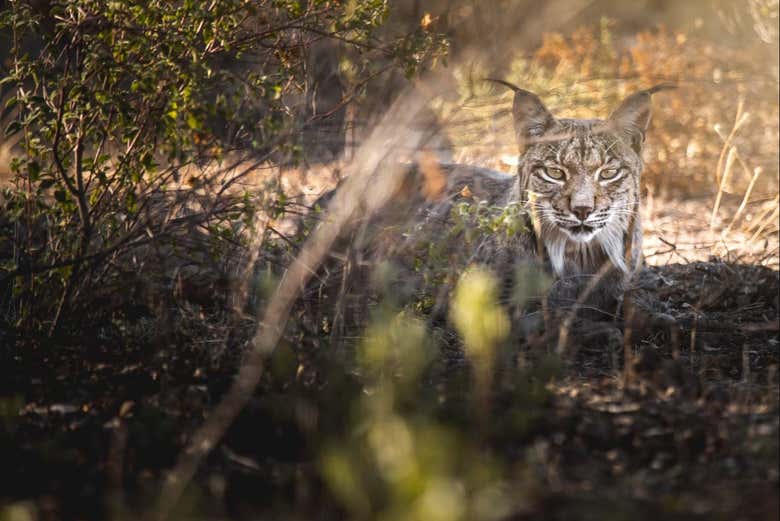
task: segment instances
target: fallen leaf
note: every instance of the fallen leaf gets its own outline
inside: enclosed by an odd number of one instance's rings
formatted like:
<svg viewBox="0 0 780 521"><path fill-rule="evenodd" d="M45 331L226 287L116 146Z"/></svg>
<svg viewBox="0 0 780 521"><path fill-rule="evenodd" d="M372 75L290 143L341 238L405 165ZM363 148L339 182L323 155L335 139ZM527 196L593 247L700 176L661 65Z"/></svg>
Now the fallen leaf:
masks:
<svg viewBox="0 0 780 521"><path fill-rule="evenodd" d="M119 409L119 417L125 417L129 415L133 408L134 408L135 404L133 401L126 401L121 404L121 405Z"/></svg>
<svg viewBox="0 0 780 521"><path fill-rule="evenodd" d="M63 414L63 415L67 414L71 414L79 411L79 407L74 405L68 404L53 404L49 407L49 411L53 413Z"/></svg>

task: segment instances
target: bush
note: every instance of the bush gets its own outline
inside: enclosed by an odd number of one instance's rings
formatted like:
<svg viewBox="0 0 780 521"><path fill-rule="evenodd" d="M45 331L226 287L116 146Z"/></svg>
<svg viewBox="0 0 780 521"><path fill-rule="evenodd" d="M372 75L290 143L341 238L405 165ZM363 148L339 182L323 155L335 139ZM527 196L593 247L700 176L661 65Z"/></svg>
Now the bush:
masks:
<svg viewBox="0 0 780 521"><path fill-rule="evenodd" d="M384 1L352 2L257 0L223 0L207 3L185 1L113 2L75 1L54 2L48 9L17 0L1 13L0 26L12 42L10 73L1 82L14 90L7 104L17 113L5 132L20 135L21 156L13 159L13 187L4 191L1 201L6 218L0 239L4 260L0 277L5 321L26 331L47 330L51 335L68 315L74 327L103 310L92 297L128 291L129 280L112 283L147 266L133 260L133 251L167 246L167 256L182 253L193 240L216 261L252 233L253 216L258 207L273 209L280 201L271 184L268 193L257 195L235 189L240 173L232 151L238 148L256 162L293 160L300 155L300 131L316 117L305 111L310 79L307 75L307 51L323 39L338 42L350 67L353 88L384 70L399 68L410 74L428 57L441 51L439 36L421 29L385 42L375 35L387 18L388 6Z"/></svg>

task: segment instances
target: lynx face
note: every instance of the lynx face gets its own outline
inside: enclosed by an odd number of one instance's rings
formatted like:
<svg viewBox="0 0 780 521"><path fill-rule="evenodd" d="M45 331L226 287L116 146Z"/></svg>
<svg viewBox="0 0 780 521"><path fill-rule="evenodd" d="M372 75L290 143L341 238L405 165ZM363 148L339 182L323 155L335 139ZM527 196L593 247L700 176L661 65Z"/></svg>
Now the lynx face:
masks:
<svg viewBox="0 0 780 521"><path fill-rule="evenodd" d="M638 183L642 167L641 158L602 122L562 120L555 123L553 132L563 137L536 145L527 150L524 159L524 174L527 178L527 190L531 193L535 212L545 229L561 233L574 242L587 243L613 228L626 228L629 215L634 214L638 195Z"/></svg>
<svg viewBox="0 0 780 521"><path fill-rule="evenodd" d="M641 226L637 213L639 209L639 182L642 169L641 149L650 116L651 94L671 86L662 85L629 96L606 120L555 119L535 94L501 81L515 91L513 110L517 137L521 150L516 198L527 203L533 215L538 235L544 244L554 270L560 276L572 271L579 273L594 273L605 261L627 274L637 266L640 258ZM628 250L631 258L625 259Z"/></svg>
<svg viewBox="0 0 780 521"><path fill-rule="evenodd" d="M625 225L628 215L635 211L635 204L638 198L638 183L643 164L638 155L602 123L565 120L555 124L555 132L561 135L563 139L538 144L527 151L524 160L524 169L529 184L527 190L533 194L534 210L545 227L555 229L575 242L587 243L616 225Z"/></svg>

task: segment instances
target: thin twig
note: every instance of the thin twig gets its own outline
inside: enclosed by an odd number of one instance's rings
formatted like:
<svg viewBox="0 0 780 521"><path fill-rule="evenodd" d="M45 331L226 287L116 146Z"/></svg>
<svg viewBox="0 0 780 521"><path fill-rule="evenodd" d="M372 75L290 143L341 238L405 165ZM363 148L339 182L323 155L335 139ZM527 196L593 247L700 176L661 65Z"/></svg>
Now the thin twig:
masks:
<svg viewBox="0 0 780 521"><path fill-rule="evenodd" d="M556 354L562 356L567 347L568 340L571 327L576 315L606 274L615 268L609 261L602 264L599 270L590 280L573 305L560 327L558 341L556 348Z"/></svg>

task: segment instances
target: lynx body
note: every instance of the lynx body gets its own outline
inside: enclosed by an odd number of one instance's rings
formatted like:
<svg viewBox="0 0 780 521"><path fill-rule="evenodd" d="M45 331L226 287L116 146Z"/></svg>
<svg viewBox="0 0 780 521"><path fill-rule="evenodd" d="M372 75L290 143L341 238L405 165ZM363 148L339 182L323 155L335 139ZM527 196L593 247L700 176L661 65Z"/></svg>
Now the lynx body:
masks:
<svg viewBox="0 0 780 521"><path fill-rule="evenodd" d="M445 164L422 160L400 177L397 191L370 220L353 228L351 251L360 253L353 265L373 265L381 258L394 258L403 268L401 278L408 287L423 283L437 295L446 294L451 277L437 275L443 270L460 270L473 263L487 265L511 284L519 265L544 264L556 279L549 300L564 307L576 301L597 274L587 305L613 313L633 275L641 264L640 178L643 167L641 151L650 117L651 94L667 86L660 86L628 96L606 120L555 119L535 94L500 81L514 90L513 117L519 151L517 175L510 175L471 165ZM521 233L503 234L481 227L477 236L466 234L457 214L464 211L460 203L499 211L520 208ZM333 196L334 192L325 195L318 204L326 205Z"/></svg>
<svg viewBox="0 0 780 521"><path fill-rule="evenodd" d="M643 167L641 151L650 117L651 94L668 86L660 86L631 95L606 120L555 119L536 95L500 81L515 91L513 110L516 135L520 150L517 176L464 165L442 165L448 180L445 201L450 202L467 195L500 207L519 202L528 210L532 226L528 234L507 245L488 246L476 259L489 263L527 257L531 254L544 257L557 279L584 279L601 271L609 293L619 294L631 276L641 265L642 228L640 214L640 180Z"/></svg>

